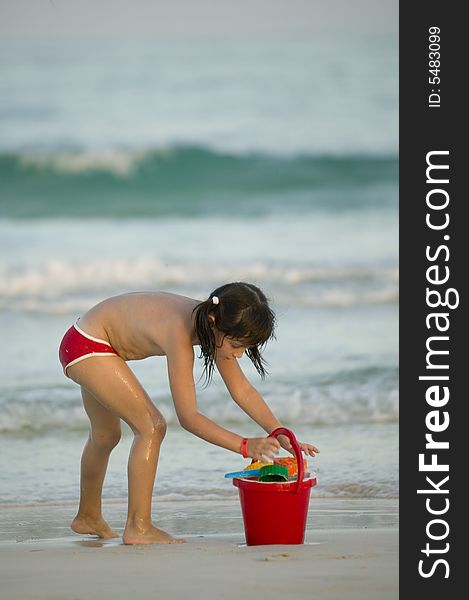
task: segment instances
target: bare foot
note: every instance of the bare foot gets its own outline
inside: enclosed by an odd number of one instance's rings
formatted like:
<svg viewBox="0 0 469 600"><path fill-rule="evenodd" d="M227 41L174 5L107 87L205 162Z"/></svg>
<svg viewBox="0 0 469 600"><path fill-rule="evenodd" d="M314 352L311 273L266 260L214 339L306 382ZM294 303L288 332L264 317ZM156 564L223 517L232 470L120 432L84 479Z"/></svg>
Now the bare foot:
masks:
<svg viewBox="0 0 469 600"><path fill-rule="evenodd" d="M152 525L147 529L126 527L123 537L123 543L128 545L139 544L178 544L183 543L187 540L175 538L162 530L157 528Z"/></svg>
<svg viewBox="0 0 469 600"><path fill-rule="evenodd" d="M75 532L81 534L88 534L95 535L101 538L108 539L119 537L119 534L110 528L106 521L102 518L98 519L94 519L90 517L81 516L77 515L71 523L71 529Z"/></svg>

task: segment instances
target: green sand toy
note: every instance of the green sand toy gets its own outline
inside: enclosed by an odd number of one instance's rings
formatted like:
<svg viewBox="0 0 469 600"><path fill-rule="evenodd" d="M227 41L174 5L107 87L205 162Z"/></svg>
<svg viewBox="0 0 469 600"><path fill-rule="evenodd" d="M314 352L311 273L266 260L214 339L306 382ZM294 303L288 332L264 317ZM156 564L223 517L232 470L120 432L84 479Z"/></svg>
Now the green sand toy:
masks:
<svg viewBox="0 0 469 600"><path fill-rule="evenodd" d="M269 465L261 468L259 473L258 480L260 482L281 482L288 481L288 470L286 467L279 465Z"/></svg>

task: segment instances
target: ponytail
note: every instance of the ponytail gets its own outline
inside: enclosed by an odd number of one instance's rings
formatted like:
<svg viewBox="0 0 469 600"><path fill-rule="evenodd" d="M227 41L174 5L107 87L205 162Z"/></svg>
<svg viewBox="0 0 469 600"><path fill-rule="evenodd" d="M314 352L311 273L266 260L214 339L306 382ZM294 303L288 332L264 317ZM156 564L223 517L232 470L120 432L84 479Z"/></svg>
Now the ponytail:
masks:
<svg viewBox="0 0 469 600"><path fill-rule="evenodd" d="M199 341L201 351L199 357L204 359L204 369L206 385L211 381L214 369L214 361L216 354L216 343L214 334L210 324L209 316L213 308L213 303L210 298L196 306L193 312L195 312L195 320L194 318L195 328Z"/></svg>

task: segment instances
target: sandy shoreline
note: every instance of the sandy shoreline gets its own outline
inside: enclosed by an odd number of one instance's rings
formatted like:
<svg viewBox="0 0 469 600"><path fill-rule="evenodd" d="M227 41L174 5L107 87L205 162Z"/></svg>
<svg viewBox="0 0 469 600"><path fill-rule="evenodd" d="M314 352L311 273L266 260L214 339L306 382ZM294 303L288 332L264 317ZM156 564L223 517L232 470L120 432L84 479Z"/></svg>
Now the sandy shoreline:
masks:
<svg viewBox="0 0 469 600"><path fill-rule="evenodd" d="M160 504L158 524L176 535L183 535L188 542L183 545L161 546L124 546L120 539L106 541L73 534L65 520L74 510L73 504L36 506L0 507L1 531L4 541L0 541L0 600L88 600L165 598L176 599L198 598L253 599L268 594L268 598L367 600L398 599L398 549L397 500L317 499L311 501L305 545L246 547L238 502L223 501L218 508L223 508L224 519L210 520L210 514L216 514L217 502ZM125 505L118 502L105 506L111 523L119 521ZM187 535L187 530L198 530L205 533ZM47 530L49 537L34 535Z"/></svg>
<svg viewBox="0 0 469 600"><path fill-rule="evenodd" d="M318 598L357 600L397 599L398 595L397 529L349 530L325 530L308 534L305 545L245 547L242 535L199 537L188 537L185 545L125 547L119 540L102 541L81 539L40 541L19 543L5 542L0 545L1 598L11 600L85 600L166 598L177 599L198 598L253 599L258 597L307 599Z"/></svg>

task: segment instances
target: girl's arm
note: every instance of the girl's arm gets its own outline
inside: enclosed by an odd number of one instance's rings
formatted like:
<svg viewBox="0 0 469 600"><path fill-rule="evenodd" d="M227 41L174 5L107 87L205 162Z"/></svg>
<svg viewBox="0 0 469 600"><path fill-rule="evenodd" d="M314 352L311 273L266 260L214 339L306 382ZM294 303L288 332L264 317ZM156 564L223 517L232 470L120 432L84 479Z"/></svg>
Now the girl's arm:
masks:
<svg viewBox="0 0 469 600"><path fill-rule="evenodd" d="M256 422L269 434L275 429L282 425L274 415L262 397L247 379L237 361L238 360L222 360L216 361L217 367L229 392L233 399L242 409L249 416ZM313 457L320 451L316 446L306 443L298 442L301 449L307 454ZM294 454L293 449L287 436L281 435L278 439L283 448Z"/></svg>
<svg viewBox="0 0 469 600"><path fill-rule="evenodd" d="M275 429L282 426L282 425L274 415L262 397L247 379L239 365L237 360L225 360L221 359L216 361L216 365L231 396L238 406L252 419L257 423L269 434Z"/></svg>
<svg viewBox="0 0 469 600"><path fill-rule="evenodd" d="M220 426L199 412L197 406L195 386L193 376L194 351L192 345L182 338L177 339L174 335L175 342L166 352L170 387L178 419L183 428L197 436L209 442L237 453L241 452L242 437ZM265 456L273 459L278 452L278 444L277 440L262 438L249 441L248 452L254 458Z"/></svg>

